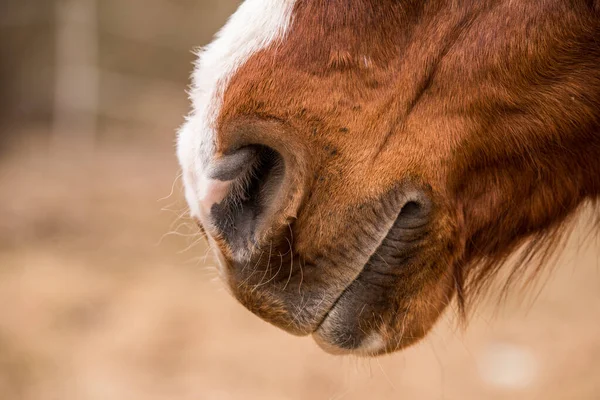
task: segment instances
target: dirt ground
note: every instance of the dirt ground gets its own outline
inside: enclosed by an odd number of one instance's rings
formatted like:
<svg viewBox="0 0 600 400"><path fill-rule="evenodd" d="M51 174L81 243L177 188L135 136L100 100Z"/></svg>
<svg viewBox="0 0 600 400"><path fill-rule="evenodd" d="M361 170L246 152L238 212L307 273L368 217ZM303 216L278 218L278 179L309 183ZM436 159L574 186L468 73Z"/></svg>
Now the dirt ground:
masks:
<svg viewBox="0 0 600 400"><path fill-rule="evenodd" d="M0 399L46 400L297 399L544 399L600 399L600 247L596 239L586 241L587 231L578 226L553 273L537 296L516 295L498 309L493 302L481 306L465 332L457 328L451 311L425 341L401 353L372 360L326 355L308 338L293 337L256 318L230 298L216 277L204 243L197 240L194 227L186 220L178 174L171 136L155 140L119 141L118 134L94 148L51 151L36 141L22 139L16 149L1 156L0 170Z"/></svg>

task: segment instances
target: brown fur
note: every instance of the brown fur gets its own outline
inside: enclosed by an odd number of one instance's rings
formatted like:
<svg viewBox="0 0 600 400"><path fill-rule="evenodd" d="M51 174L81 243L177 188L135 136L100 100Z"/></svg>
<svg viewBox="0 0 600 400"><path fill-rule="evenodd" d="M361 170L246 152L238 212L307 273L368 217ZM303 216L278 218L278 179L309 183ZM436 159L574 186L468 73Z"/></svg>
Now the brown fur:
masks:
<svg viewBox="0 0 600 400"><path fill-rule="evenodd" d="M600 196L600 15L597 2L553 0L530 1L298 0L291 29L286 39L255 55L235 74L227 90L218 123L218 151L225 152L245 144L259 143L276 149L286 161L285 187L268 213L255 254L243 268L232 266L231 286L237 297L260 316L299 335L316 331L342 291L361 278L361 270L382 238L380 229L394 214L379 203L387 198L394 209L394 189L408 194L414 187L428 194L434 206L428 232L410 261L394 270L393 285L384 285L376 306L364 300L373 316L361 316L357 323L362 330L375 330L386 338L386 352L405 346L425 335L456 292L463 309L518 247L526 246L513 278L537 256L543 264L562 236L567 221L581 205Z"/></svg>

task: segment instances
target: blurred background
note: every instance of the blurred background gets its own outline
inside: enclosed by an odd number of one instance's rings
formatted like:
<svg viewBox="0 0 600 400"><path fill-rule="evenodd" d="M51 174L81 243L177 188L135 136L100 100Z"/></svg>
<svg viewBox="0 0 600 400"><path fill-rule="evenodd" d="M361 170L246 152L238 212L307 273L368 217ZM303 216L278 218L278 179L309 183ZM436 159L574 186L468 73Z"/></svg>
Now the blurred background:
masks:
<svg viewBox="0 0 600 400"><path fill-rule="evenodd" d="M543 289L517 293L499 307L495 298L479 307L466 332L458 328L452 309L425 341L401 353L372 360L325 355L309 338L292 337L253 316L230 298L216 278L211 257L186 213L174 150L175 133L189 107L185 93L196 47L206 44L240 2L229 0L1 0L0 9L0 400L174 399L600 399L600 245L585 227L585 212L551 275L541 281Z"/></svg>

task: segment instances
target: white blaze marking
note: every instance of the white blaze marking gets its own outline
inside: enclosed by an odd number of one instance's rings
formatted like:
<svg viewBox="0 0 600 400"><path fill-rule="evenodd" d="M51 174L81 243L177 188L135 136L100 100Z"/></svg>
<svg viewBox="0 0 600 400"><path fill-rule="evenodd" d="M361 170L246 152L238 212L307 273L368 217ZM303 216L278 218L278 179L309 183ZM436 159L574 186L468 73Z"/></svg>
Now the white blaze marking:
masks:
<svg viewBox="0 0 600 400"><path fill-rule="evenodd" d="M177 153L183 172L183 179L187 201L192 215L202 219L201 209L208 203L205 199L219 196L208 194L213 188L223 190L217 185L211 185L212 180L208 179L207 174L215 149L215 123L222 106L224 92L235 73L252 55L284 37L289 28L295 0L245 0L217 35L214 41L199 52L192 79L192 89L189 97L192 102L192 111L179 132L177 146ZM205 200L203 207L199 204L201 200Z"/></svg>

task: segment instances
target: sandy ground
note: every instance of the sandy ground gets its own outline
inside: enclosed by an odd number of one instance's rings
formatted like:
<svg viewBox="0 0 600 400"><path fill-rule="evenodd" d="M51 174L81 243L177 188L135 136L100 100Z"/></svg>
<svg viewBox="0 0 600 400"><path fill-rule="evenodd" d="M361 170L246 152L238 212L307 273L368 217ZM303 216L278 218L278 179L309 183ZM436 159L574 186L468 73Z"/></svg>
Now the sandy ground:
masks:
<svg viewBox="0 0 600 400"><path fill-rule="evenodd" d="M587 231L577 229L554 271L538 296L516 296L499 308L492 303L481 306L465 333L457 328L451 311L426 340L402 353L371 360L331 356L322 352L309 338L295 338L259 320L231 299L217 280L204 244L197 241L194 228L180 215L186 212L178 183L169 195L178 171L170 138L147 142L143 140L100 145L92 151L47 152L28 140L19 144L19 151L4 155L0 164L0 385L0 399L50 400L224 399L600 399L600 252L597 240L582 246Z"/></svg>

